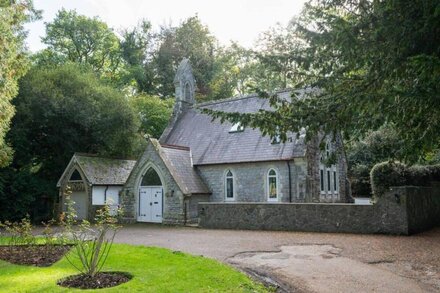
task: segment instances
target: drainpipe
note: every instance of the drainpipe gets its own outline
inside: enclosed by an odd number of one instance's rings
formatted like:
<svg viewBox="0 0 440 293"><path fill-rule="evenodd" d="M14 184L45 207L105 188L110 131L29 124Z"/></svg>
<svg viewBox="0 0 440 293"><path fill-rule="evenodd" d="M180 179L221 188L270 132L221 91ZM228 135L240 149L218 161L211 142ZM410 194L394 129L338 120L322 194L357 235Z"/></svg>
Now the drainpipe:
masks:
<svg viewBox="0 0 440 293"><path fill-rule="evenodd" d="M184 226L188 225L187 224L187 208L188 210L187 205L187 196L184 196L183 201L184 207L183 205L184 219Z"/></svg>
<svg viewBox="0 0 440 293"><path fill-rule="evenodd" d="M109 187L108 185L107 185L104 192L104 206L106 204L107 196L107 191Z"/></svg>
<svg viewBox="0 0 440 293"><path fill-rule="evenodd" d="M286 161L287 163L288 170L289 192L289 202L292 202L292 194L291 177L291 170L290 161Z"/></svg>

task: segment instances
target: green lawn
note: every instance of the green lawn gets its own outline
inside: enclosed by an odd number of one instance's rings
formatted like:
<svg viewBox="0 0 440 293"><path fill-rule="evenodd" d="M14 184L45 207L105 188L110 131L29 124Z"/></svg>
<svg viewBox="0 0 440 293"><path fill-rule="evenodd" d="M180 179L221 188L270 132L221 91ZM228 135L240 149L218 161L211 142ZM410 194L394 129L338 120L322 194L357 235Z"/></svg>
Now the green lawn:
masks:
<svg viewBox="0 0 440 293"><path fill-rule="evenodd" d="M118 244L114 245L103 271L124 271L132 274L134 279L117 287L95 290L99 292L267 292L266 288L254 282L245 275L228 266L211 259L180 253L174 253L169 250L161 248ZM65 258L51 266L44 268L29 266L14 265L0 260L0 292L42 292L93 291L93 290L69 290L56 285L57 280L63 277L78 273L70 265Z"/></svg>

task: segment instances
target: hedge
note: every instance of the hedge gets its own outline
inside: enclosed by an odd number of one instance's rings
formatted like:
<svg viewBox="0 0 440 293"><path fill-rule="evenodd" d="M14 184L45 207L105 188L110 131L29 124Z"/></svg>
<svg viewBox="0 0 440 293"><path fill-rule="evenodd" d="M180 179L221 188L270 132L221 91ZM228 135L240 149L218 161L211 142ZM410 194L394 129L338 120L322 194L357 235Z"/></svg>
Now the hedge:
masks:
<svg viewBox="0 0 440 293"><path fill-rule="evenodd" d="M431 185L433 181L440 181L440 165L430 165L426 166L416 165L410 167L398 162L388 161L387 162L377 163L372 169L370 173L370 179L373 196L376 199L380 197L393 186L427 186Z"/></svg>

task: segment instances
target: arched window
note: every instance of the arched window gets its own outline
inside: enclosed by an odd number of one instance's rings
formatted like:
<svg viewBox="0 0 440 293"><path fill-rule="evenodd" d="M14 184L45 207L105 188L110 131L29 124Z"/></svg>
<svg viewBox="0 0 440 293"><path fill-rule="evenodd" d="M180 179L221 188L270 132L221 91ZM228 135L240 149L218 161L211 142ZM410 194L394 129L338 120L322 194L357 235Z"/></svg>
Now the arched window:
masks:
<svg viewBox="0 0 440 293"><path fill-rule="evenodd" d="M184 97L185 101L189 102L191 99L191 87L189 83L187 83L185 84L185 88Z"/></svg>
<svg viewBox="0 0 440 293"><path fill-rule="evenodd" d="M78 170L75 169L71 176L69 180L72 181L81 181L82 179L82 178Z"/></svg>
<svg viewBox="0 0 440 293"><path fill-rule="evenodd" d="M339 199L339 180L337 164L333 163L330 165L328 161L334 153L334 146L332 146L330 142L327 142L325 146L325 150L321 153L319 166L320 188L321 199L331 200L335 200Z"/></svg>
<svg viewBox="0 0 440 293"><path fill-rule="evenodd" d="M159 176L156 171L152 168L149 168L142 178L141 186L162 186L162 183Z"/></svg>
<svg viewBox="0 0 440 293"><path fill-rule="evenodd" d="M228 170L225 177L225 199L228 200L233 200L234 198L234 182L233 173L229 170Z"/></svg>
<svg viewBox="0 0 440 293"><path fill-rule="evenodd" d="M278 201L278 178L277 173L274 169L270 169L267 175L267 189L268 201Z"/></svg>

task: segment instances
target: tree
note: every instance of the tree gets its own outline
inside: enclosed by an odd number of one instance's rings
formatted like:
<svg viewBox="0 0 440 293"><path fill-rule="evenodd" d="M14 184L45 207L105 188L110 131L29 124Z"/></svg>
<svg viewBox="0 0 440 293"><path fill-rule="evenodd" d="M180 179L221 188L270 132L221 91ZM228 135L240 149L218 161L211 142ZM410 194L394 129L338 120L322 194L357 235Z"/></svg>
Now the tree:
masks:
<svg viewBox="0 0 440 293"><path fill-rule="evenodd" d="M386 161L393 160L398 157L401 157L402 146L392 125L382 126L379 130L368 132L365 137L347 144L347 150L346 150L349 169L348 171L353 195L361 197L371 197L370 171L376 164Z"/></svg>
<svg viewBox="0 0 440 293"><path fill-rule="evenodd" d="M112 80L117 80L122 68L119 44L119 40L112 30L103 22L98 17L90 18L82 15L78 15L76 11L61 9L51 23L46 23L46 36L41 39L55 55L59 55L66 60L83 64L88 64L98 73L103 77Z"/></svg>
<svg viewBox="0 0 440 293"><path fill-rule="evenodd" d="M213 76L208 86L210 91L206 99L209 100L216 100L224 98L228 98L237 95L241 95L248 94L255 82L253 78L255 70L258 65L254 56L253 52L242 47L236 43L232 43L229 47L221 48L217 48L213 71Z"/></svg>
<svg viewBox="0 0 440 293"><path fill-rule="evenodd" d="M178 65L183 58L188 58L190 59L197 84L198 95L204 97L209 93L209 89L208 85L212 78L213 73L214 55L214 51L216 44L216 40L211 34L208 28L202 24L197 16L186 19L179 27L163 27L160 33L159 39L160 45L154 59L156 72L160 87L158 90L159 96L169 97L174 95L174 88L173 81L176 69Z"/></svg>
<svg viewBox="0 0 440 293"><path fill-rule="evenodd" d="M33 68L21 79L19 95L14 101L17 112L12 121L12 126L7 138L15 150L15 156L9 170L1 170L6 175L3 189L0 188L0 198L16 202L21 213L30 212L35 220L50 215L51 204L57 196L56 183L74 152L96 153L104 156L117 157L134 157L138 155L142 140L138 134L139 121L121 92L103 83L90 68L75 64L67 63L56 68ZM4 209L9 209L9 205L0 205L0 215Z"/></svg>
<svg viewBox="0 0 440 293"><path fill-rule="evenodd" d="M377 129L385 123L393 124L397 136L405 148L400 157L409 162L416 162L427 153L438 147L440 134L440 33L440 3L434 0L426 1L418 0L414 1L396 0L377 1L357 0L318 0L309 2L296 24L297 33L305 43L305 57L300 63L302 71L307 73L303 82L296 87L311 87L310 95L290 101L281 101L274 96L271 101L275 111L263 112L252 115L238 115L230 114L230 119L241 120L250 126L262 128L265 133L274 133L278 130L298 132L303 127L307 128L308 138L321 131L326 133L343 130L345 137L361 137L368 131ZM225 119L229 115L220 115Z"/></svg>
<svg viewBox="0 0 440 293"><path fill-rule="evenodd" d="M174 104L174 99L162 99L157 96L149 96L142 94L130 98L130 103L134 110L138 115L141 122L140 130L142 135L157 138L159 138L166 127L170 118Z"/></svg>
<svg viewBox="0 0 440 293"><path fill-rule="evenodd" d="M298 33L295 29L294 22L290 22L285 28L279 24L262 33L257 42L256 58L258 59L260 67L255 72L254 82L260 89L264 89L268 91L272 91L289 88L294 86L303 80L303 74L300 65L304 58L304 54L305 46L304 41L300 38Z"/></svg>
<svg viewBox="0 0 440 293"><path fill-rule="evenodd" d="M11 148L5 141L5 136L10 127L10 121L14 114L14 108L10 101L16 96L18 90L17 83L19 78L26 73L28 65L27 55L25 51L24 40L26 34L23 27L24 23L39 17L39 12L34 9L32 1L28 0L16 1L0 0L0 94L0 167L6 166L11 160L13 152Z"/></svg>
<svg viewBox="0 0 440 293"><path fill-rule="evenodd" d="M134 86L137 92L150 93L154 93L157 86L152 61L155 47L155 36L151 28L151 24L148 20L143 20L135 27L130 29L126 29L122 31L121 52L122 58L125 60L128 73L125 77L125 83L129 84L131 79L135 84Z"/></svg>

